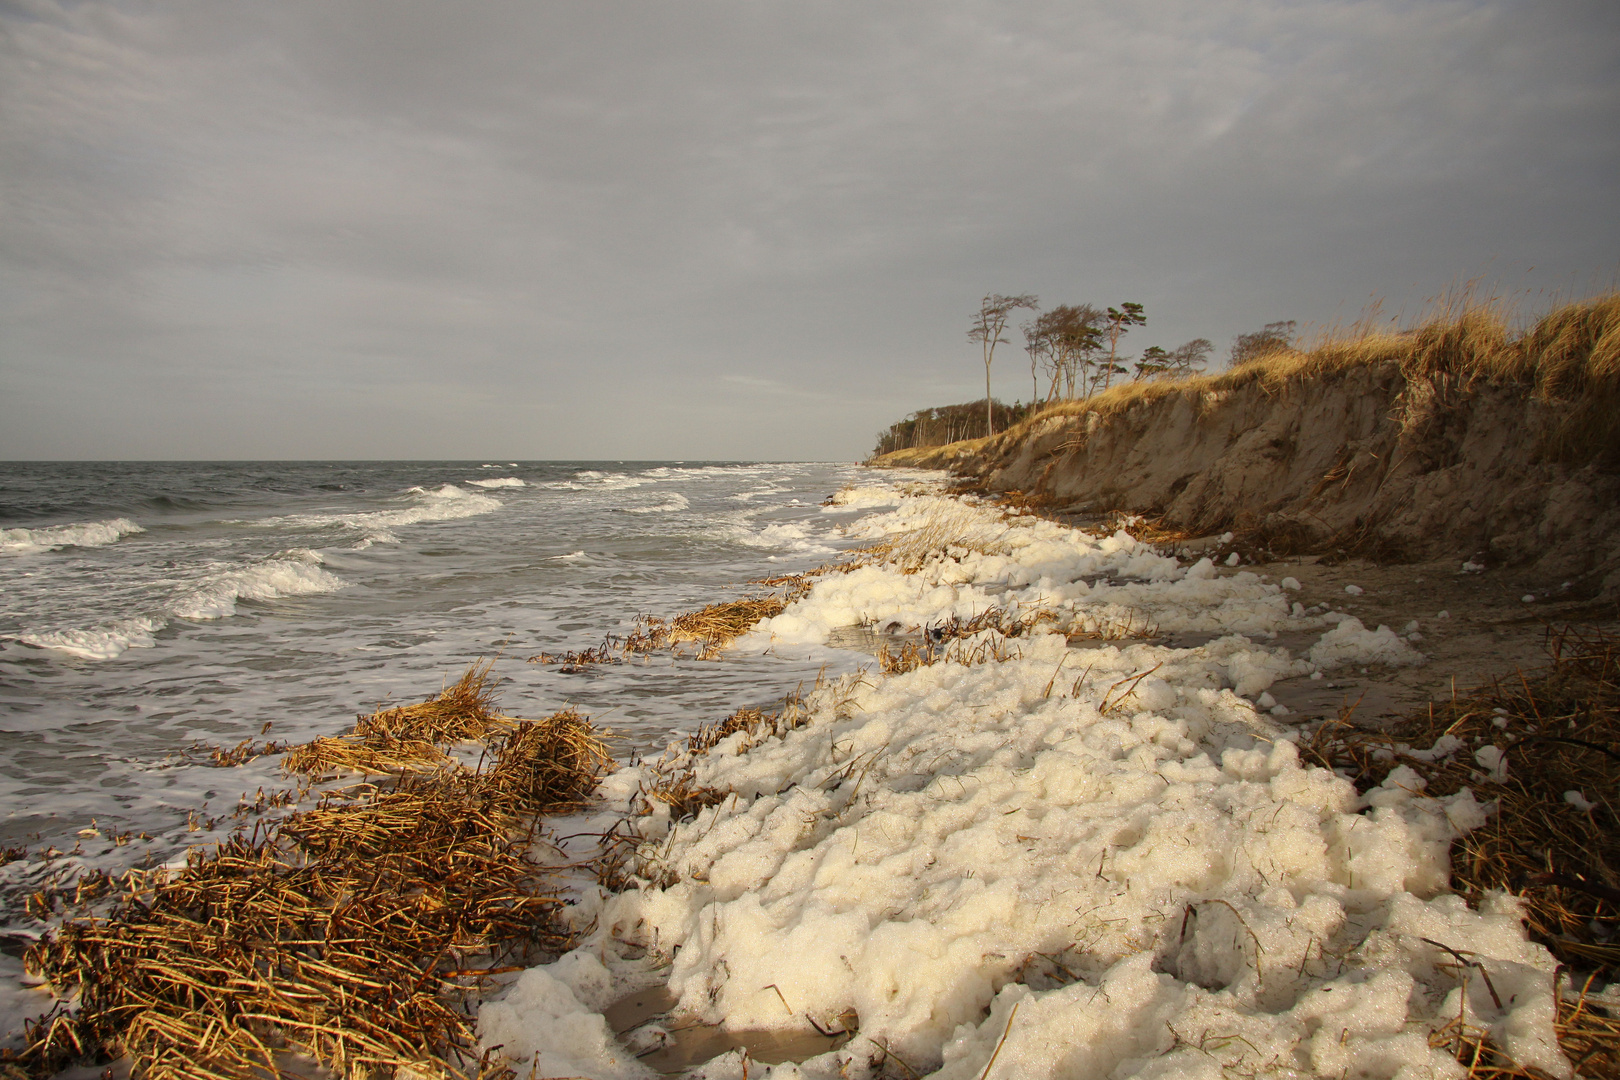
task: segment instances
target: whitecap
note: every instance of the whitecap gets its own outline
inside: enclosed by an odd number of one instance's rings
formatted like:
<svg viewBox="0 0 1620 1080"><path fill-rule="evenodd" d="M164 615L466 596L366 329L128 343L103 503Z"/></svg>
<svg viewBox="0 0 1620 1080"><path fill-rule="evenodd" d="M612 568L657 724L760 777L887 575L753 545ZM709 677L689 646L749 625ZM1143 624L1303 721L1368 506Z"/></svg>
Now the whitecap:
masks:
<svg viewBox="0 0 1620 1080"><path fill-rule="evenodd" d="M145 532L143 528L128 518L121 517L102 521L35 528L16 528L0 529L0 555L27 555L69 546L86 547L97 547L109 545L128 535Z"/></svg>
<svg viewBox="0 0 1620 1080"><path fill-rule="evenodd" d="M448 483L435 490L418 487L408 488L405 494L412 497L413 505L397 509L339 514L302 514L267 518L249 523L257 526L318 528L335 526L362 532L362 539L353 546L359 551L375 543L398 544L400 539L390 530L394 528L425 522L460 519L488 513L502 507L504 503L487 495L465 491Z"/></svg>
<svg viewBox="0 0 1620 1080"><path fill-rule="evenodd" d="M154 634L168 625L162 619L139 617L91 628L44 631L25 631L12 639L31 646L62 652L82 659L101 660L114 658L131 648L151 648L155 643Z"/></svg>
<svg viewBox="0 0 1620 1080"><path fill-rule="evenodd" d="M662 496L662 502L649 506L625 508L625 512L635 514L665 513L688 509L690 504L684 495L677 493L668 493Z"/></svg>
<svg viewBox="0 0 1620 1080"><path fill-rule="evenodd" d="M319 554L307 549L292 549L256 564L218 571L204 578L200 584L170 604L169 611L179 617L197 620L210 620L235 615L238 600L264 601L284 597L329 593L347 587L347 581L321 568Z"/></svg>
<svg viewBox="0 0 1620 1080"><path fill-rule="evenodd" d="M583 549L569 553L547 557L547 561L573 561L586 558L587 554Z"/></svg>
<svg viewBox="0 0 1620 1080"><path fill-rule="evenodd" d="M524 480L513 477L506 477L502 478L468 480L469 484L487 489L496 488L512 488L528 486Z"/></svg>
<svg viewBox="0 0 1620 1080"><path fill-rule="evenodd" d="M836 553L837 549L821 544L810 538L808 531L801 525L790 523L769 524L756 532L742 525L727 526L723 531L724 538L747 547L790 551L802 553L823 555Z"/></svg>

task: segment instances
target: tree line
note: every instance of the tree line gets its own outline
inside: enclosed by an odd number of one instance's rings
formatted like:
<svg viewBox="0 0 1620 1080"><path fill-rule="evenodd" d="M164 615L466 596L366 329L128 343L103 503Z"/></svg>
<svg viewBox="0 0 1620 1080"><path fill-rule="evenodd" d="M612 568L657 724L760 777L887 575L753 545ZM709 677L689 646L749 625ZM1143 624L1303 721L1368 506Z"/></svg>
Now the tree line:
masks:
<svg viewBox="0 0 1620 1080"><path fill-rule="evenodd" d="M1026 310L1034 316L1020 326L1030 363L1032 403L1084 398L1108 389L1114 381L1185 377L1203 370L1215 348L1208 338L1196 338L1169 350L1153 345L1132 359L1121 351L1121 340L1134 328L1147 325L1144 304L1133 302L1100 308L1087 303L1060 305L1042 313L1034 294L1006 295L994 293L986 295L970 323L967 339L981 345L986 380L985 433L996 431L989 378L996 345L1009 343L1004 334L1015 311ZM1295 321L1268 323L1262 330L1237 336L1231 348L1231 363L1235 365L1293 345ZM1041 376L1046 375L1047 385L1044 397L1041 391Z"/></svg>
<svg viewBox="0 0 1620 1080"><path fill-rule="evenodd" d="M1109 388L1116 381L1185 377L1204 370L1215 348L1208 338L1196 338L1169 350L1153 345L1134 357L1125 353L1120 344L1132 329L1147 325L1144 305L1133 301L1100 308L1090 304L1064 304L1043 312L1033 294L1005 295L987 294L969 323L968 340L980 344L986 375L986 397L981 401L918 410L880 433L874 455L977 438L1005 429L1053 401L1081 399ZM1030 363L1032 391L1029 403L1004 404L991 397L990 372L997 346L1011 343L1005 335L1015 313L1026 310L1031 317L1019 326ZM1236 366L1294 346L1296 321L1270 322L1258 331L1237 335L1230 348L1229 364Z"/></svg>

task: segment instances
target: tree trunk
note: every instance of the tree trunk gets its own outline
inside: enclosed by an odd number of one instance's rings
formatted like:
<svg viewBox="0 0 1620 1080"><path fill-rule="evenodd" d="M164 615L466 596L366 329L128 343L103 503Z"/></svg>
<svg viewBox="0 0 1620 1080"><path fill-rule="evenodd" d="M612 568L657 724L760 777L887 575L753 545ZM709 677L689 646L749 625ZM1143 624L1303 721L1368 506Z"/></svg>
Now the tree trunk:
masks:
<svg viewBox="0 0 1620 1080"><path fill-rule="evenodd" d="M986 363L986 395L987 417L987 428L986 435L993 435L993 418L990 376L991 360L987 352Z"/></svg>

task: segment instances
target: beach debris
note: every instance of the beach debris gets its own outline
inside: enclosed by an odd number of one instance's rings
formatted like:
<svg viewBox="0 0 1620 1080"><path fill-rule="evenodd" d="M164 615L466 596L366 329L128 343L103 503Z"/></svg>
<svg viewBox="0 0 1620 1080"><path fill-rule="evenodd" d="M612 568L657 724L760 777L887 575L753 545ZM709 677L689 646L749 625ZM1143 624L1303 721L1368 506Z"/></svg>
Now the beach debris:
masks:
<svg viewBox="0 0 1620 1080"><path fill-rule="evenodd" d="M242 830L212 849L191 851L182 866L133 873L100 886L121 894L105 915L67 920L27 952L26 966L72 1004L29 1023L23 1049L0 1056L12 1075L48 1077L70 1063L128 1056L135 1076L167 1080L286 1075L290 1055L303 1054L346 1079L397 1074L448 1080L507 1078L511 1070L477 1045L474 1023L463 1004L502 971L566 950L570 940L544 867L532 852L542 815L580 807L611 760L589 720L569 709L537 721L507 717L496 709L488 664L477 664L436 698L363 716L351 734L310 744L286 755L289 770L366 772L384 779L327 793L315 807ZM463 767L444 751L474 739L487 745L477 768Z"/></svg>

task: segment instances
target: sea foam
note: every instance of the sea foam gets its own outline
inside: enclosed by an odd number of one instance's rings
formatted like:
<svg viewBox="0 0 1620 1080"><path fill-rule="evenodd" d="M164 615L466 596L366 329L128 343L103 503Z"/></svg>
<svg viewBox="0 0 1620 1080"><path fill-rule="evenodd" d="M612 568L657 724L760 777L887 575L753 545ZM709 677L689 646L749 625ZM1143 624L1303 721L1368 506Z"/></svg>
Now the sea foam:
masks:
<svg viewBox="0 0 1620 1080"><path fill-rule="evenodd" d="M249 566L219 571L207 577L195 588L175 601L169 610L178 617L195 620L210 620L235 615L238 600L263 601L283 597L330 593L346 587L349 583L322 568L319 553L305 549L294 549Z"/></svg>
<svg viewBox="0 0 1620 1080"><path fill-rule="evenodd" d="M0 555L12 556L32 554L70 546L83 547L99 547L109 545L128 535L145 532L142 527L128 518L120 517L111 520L35 528L18 528L0 529Z"/></svg>
<svg viewBox="0 0 1620 1080"><path fill-rule="evenodd" d="M398 544L400 539L390 530L394 528L425 522L461 519L487 513L501 508L505 504L489 496L464 490L448 484L432 490L414 486L405 492L412 504L396 509L339 514L303 514L267 518L251 523L266 527L300 526L305 527L338 527L358 532L362 535L354 546L358 549L368 548L375 543Z"/></svg>
<svg viewBox="0 0 1620 1080"><path fill-rule="evenodd" d="M97 660L112 659L132 648L151 648L155 643L154 634L167 624L160 618L137 617L94 628L28 632L17 635L14 640L36 647L61 652L84 659Z"/></svg>

